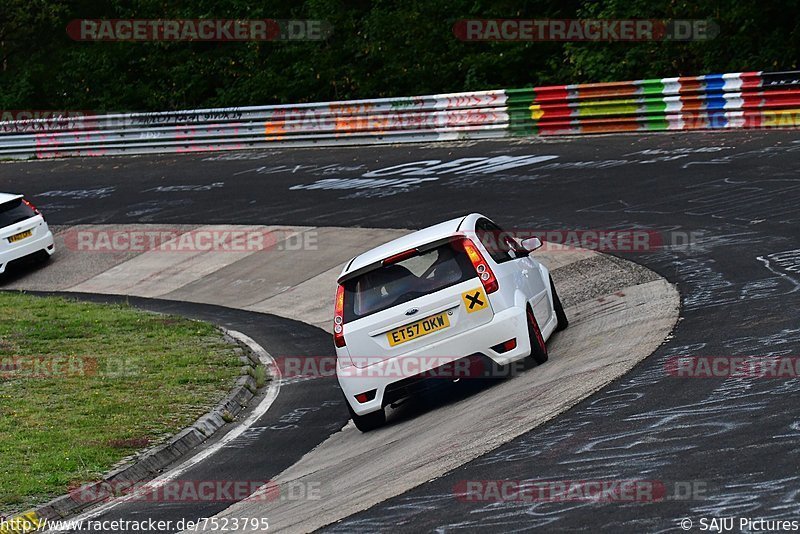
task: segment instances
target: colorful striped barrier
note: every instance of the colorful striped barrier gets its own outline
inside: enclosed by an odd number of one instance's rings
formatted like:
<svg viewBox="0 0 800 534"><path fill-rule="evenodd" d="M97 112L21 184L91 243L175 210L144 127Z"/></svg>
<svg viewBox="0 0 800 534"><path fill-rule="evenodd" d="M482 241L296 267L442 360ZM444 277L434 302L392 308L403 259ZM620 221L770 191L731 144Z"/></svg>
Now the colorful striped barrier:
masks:
<svg viewBox="0 0 800 534"><path fill-rule="evenodd" d="M237 150L267 146L318 146L447 141L533 135L574 135L598 133L677 130L794 127L800 126L800 71L776 73L750 72L603 83L567 85L422 96L290 105L229 108L150 113L114 114L0 122L0 158L40 158Z"/></svg>
<svg viewBox="0 0 800 534"><path fill-rule="evenodd" d="M538 87L533 89L507 90L511 121L510 128L515 135L566 135L619 132L735 128L795 127L800 125L800 72L775 73L745 72L727 74L640 80L635 81Z"/></svg>

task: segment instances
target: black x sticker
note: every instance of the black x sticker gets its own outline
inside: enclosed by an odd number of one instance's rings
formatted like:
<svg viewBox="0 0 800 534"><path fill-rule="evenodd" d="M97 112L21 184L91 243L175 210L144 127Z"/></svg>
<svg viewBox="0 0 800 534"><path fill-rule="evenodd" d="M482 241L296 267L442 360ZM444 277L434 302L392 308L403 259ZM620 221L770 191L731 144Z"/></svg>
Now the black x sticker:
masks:
<svg viewBox="0 0 800 534"><path fill-rule="evenodd" d="M472 290L462 293L462 299L469 314L487 307L488 302L481 289L475 289L477 290Z"/></svg>

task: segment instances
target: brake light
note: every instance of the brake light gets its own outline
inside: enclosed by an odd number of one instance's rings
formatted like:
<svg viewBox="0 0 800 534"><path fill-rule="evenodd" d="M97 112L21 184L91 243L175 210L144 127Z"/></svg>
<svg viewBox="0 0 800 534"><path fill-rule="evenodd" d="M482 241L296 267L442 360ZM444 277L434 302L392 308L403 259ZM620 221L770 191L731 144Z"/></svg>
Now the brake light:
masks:
<svg viewBox="0 0 800 534"><path fill-rule="evenodd" d="M32 203L27 200L23 198L22 201L23 203L35 212L35 214L39 215L41 213L40 212Z"/></svg>
<svg viewBox="0 0 800 534"><path fill-rule="evenodd" d="M333 331L334 331L334 342L336 347L339 348L346 346L346 344L343 333L344 315L344 300L345 290L343 285L338 284L335 300L335 311Z"/></svg>
<svg viewBox="0 0 800 534"><path fill-rule="evenodd" d="M406 259L414 256L420 253L417 248L409 250L391 256L383 260L382 263L384 266L393 264L398 263Z"/></svg>
<svg viewBox="0 0 800 534"><path fill-rule="evenodd" d="M499 284L492 271L480 252L472 241L468 238L464 238L461 243L464 251L466 253L474 267L482 283L487 294L491 293L499 289Z"/></svg>

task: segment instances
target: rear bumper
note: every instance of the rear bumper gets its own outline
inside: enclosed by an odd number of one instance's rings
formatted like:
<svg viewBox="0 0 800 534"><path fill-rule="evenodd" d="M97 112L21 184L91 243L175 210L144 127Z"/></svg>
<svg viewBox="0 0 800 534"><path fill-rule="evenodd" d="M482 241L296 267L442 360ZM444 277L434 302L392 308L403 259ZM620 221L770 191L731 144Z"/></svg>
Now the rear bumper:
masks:
<svg viewBox="0 0 800 534"><path fill-rule="evenodd" d="M55 252L54 241L52 233L48 228L47 232L28 242L24 241L15 246L0 252L0 275L5 271L9 263L43 251L51 255Z"/></svg>
<svg viewBox="0 0 800 534"><path fill-rule="evenodd" d="M428 372L425 376L438 379L448 379L480 377L475 367L469 367L478 363L478 369L484 369L479 362L473 362L465 357L478 353L484 355L497 365L505 365L529 355L531 350L526 317L524 308L512 307L495 314L492 321L471 330L426 346L416 351L382 361L366 367L346 366L337 365L337 376L340 385L354 412L360 416L376 411L401 398L409 396L415 392L422 374ZM498 353L490 348L516 338L516 347L504 353ZM364 403L358 402L354 396L375 390L375 397Z"/></svg>

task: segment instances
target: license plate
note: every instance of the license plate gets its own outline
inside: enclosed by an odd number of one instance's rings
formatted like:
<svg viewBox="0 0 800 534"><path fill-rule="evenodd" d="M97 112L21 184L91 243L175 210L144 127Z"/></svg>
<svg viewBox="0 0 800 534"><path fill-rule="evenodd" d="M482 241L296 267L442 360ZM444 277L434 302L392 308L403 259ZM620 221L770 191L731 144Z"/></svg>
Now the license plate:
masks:
<svg viewBox="0 0 800 534"><path fill-rule="evenodd" d="M391 331L386 334L390 346L395 346L417 338L446 328L450 326L448 315L444 312L418 321Z"/></svg>
<svg viewBox="0 0 800 534"><path fill-rule="evenodd" d="M21 240L31 236L32 234L32 230L27 230L25 231L8 237L8 241L11 243L17 242Z"/></svg>

